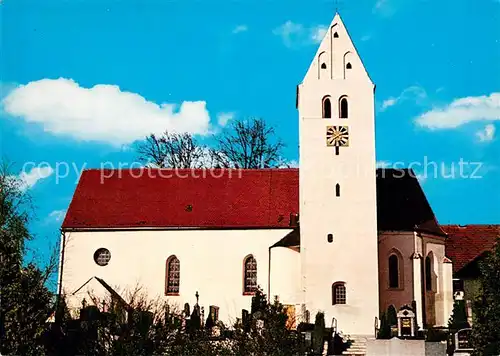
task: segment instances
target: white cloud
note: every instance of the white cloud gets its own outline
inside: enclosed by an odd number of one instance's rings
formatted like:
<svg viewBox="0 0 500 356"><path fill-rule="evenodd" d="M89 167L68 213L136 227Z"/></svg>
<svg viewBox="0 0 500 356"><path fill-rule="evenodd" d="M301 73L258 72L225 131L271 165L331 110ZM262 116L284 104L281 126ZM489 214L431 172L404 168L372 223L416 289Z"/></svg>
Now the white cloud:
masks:
<svg viewBox="0 0 500 356"><path fill-rule="evenodd" d="M237 26L233 29L232 33L235 34L248 31L248 26L246 25L239 25Z"/></svg>
<svg viewBox="0 0 500 356"><path fill-rule="evenodd" d="M373 9L373 13L378 14L382 16L389 17L393 15L396 11L395 5L392 0L377 0L374 5Z"/></svg>
<svg viewBox="0 0 500 356"><path fill-rule="evenodd" d="M418 86L410 86L402 91L400 95L396 97L391 97L383 101L381 108L382 111L401 102L409 100L413 101L418 104L420 104L427 99L427 95L426 91L422 88Z"/></svg>
<svg viewBox="0 0 500 356"><path fill-rule="evenodd" d="M476 134L479 139L479 141L484 142L492 141L494 137L495 133L495 126L492 124L487 124L484 128L484 129L477 132Z"/></svg>
<svg viewBox="0 0 500 356"><path fill-rule="evenodd" d="M281 36L284 43L287 47L292 47L292 42L294 38L299 36L303 33L304 29L303 25L299 24L296 24L289 20L285 23L272 31L276 35Z"/></svg>
<svg viewBox="0 0 500 356"><path fill-rule="evenodd" d="M391 98L384 100L382 104L382 110L386 110L385 109L392 106L396 104L398 100L395 98Z"/></svg>
<svg viewBox="0 0 500 356"><path fill-rule="evenodd" d="M21 117L27 122L42 124L45 131L58 135L65 135L80 140L105 142L116 145L128 144L151 133L160 133L166 130L185 132L204 135L210 133L210 120L205 101L184 101L180 105L169 103L156 104L135 93L123 91L116 85L99 84L89 88L82 87L71 79L60 78L55 80L49 79L38 80L17 87L8 94L2 101L5 112L11 115Z"/></svg>
<svg viewBox="0 0 500 356"><path fill-rule="evenodd" d="M56 222L60 222L64 219L66 212L65 210L53 210L49 215L49 219Z"/></svg>
<svg viewBox="0 0 500 356"><path fill-rule="evenodd" d="M295 23L289 20L280 26L274 29L273 32L276 35L281 37L285 45L290 48L303 46L312 44L316 44L320 43L326 34L327 30L327 27L323 25L319 25L313 26L308 27L301 24Z"/></svg>
<svg viewBox="0 0 500 356"><path fill-rule="evenodd" d="M218 124L221 126L226 126L228 122L234 118L235 114L232 112L220 112L222 113L218 113L217 116Z"/></svg>
<svg viewBox="0 0 500 356"><path fill-rule="evenodd" d="M314 43L320 43L326 35L328 29L326 26L320 25L319 26L313 27L311 30L311 39L313 42Z"/></svg>
<svg viewBox="0 0 500 356"><path fill-rule="evenodd" d="M415 120L418 125L432 129L448 129L455 128L464 124L475 121L487 121L500 120L500 93L493 93L488 96L468 97L456 99L450 104L441 108L436 108L421 115Z"/></svg>
<svg viewBox="0 0 500 356"><path fill-rule="evenodd" d="M36 167L32 168L29 172L22 172L19 176L19 178L22 183L22 189L30 189L40 180L47 178L53 174L54 172L53 168L47 165L42 167Z"/></svg>

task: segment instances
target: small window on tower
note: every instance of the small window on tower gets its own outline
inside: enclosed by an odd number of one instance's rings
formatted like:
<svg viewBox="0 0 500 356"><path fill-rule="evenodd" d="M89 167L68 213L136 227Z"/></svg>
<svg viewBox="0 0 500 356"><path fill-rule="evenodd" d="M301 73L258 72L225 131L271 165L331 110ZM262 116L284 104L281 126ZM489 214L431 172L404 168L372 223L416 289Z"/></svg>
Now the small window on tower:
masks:
<svg viewBox="0 0 500 356"><path fill-rule="evenodd" d="M326 63L322 63L321 65L321 69L327 69Z"/></svg>
<svg viewBox="0 0 500 356"><path fill-rule="evenodd" d="M343 96L345 97L341 97L339 101L339 113L340 118L348 118L348 102L347 97Z"/></svg>
<svg viewBox="0 0 500 356"><path fill-rule="evenodd" d="M335 187L336 191L336 196L339 197L340 197L340 185L338 184L336 184L336 189Z"/></svg>
<svg viewBox="0 0 500 356"><path fill-rule="evenodd" d="M335 32L333 37L335 38L339 38L339 36L337 32Z"/></svg>
<svg viewBox="0 0 500 356"><path fill-rule="evenodd" d="M352 66L350 62L348 64L347 62L346 69L352 69Z"/></svg>
<svg viewBox="0 0 500 356"><path fill-rule="evenodd" d="M328 234L327 237L327 241L330 243L334 242L333 241L333 234Z"/></svg>
<svg viewBox="0 0 500 356"><path fill-rule="evenodd" d="M323 118L331 118L331 102L329 97L325 97L323 100Z"/></svg>

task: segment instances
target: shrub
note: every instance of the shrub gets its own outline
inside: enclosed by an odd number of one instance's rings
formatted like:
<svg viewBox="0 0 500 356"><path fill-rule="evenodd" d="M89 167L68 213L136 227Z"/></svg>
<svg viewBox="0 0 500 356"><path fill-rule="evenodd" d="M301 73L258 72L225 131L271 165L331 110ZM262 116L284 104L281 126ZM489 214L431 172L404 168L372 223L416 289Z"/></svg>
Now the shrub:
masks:
<svg viewBox="0 0 500 356"><path fill-rule="evenodd" d="M314 354L321 355L323 351L324 343L325 328L325 324L324 313L320 312L318 312L315 318L315 322L312 339L313 343L313 348Z"/></svg>
<svg viewBox="0 0 500 356"><path fill-rule="evenodd" d="M392 336L391 326L389 324L386 313L382 313L381 317L380 318L380 328L378 332L377 338L380 339L390 339Z"/></svg>

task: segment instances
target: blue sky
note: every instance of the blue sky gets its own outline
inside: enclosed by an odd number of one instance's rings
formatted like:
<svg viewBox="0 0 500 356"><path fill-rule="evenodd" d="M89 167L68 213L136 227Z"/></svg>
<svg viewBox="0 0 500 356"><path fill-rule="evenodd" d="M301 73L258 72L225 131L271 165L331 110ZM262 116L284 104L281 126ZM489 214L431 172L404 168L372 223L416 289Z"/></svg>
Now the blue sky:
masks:
<svg viewBox="0 0 500 356"><path fill-rule="evenodd" d="M0 0L1 39L1 152L19 171L36 203L36 218L31 225L36 238L30 245L37 258L44 259L58 240L58 230L75 188L80 168L98 167L105 162L130 164L136 157L131 145L147 133L170 128L187 130L204 139L213 131L220 130L228 118L260 116L273 125L286 143L285 158L292 161L298 160L298 120L295 105L295 88L304 75L315 52L324 26L329 24L335 12L335 1L257 0L212 1L46 0ZM415 1L409 0L339 0L340 13L376 86L377 159L380 165L431 161L439 163L439 177L429 176L422 167L415 168L440 223L500 223L500 138L500 28L500 0ZM470 162L464 177L458 177L458 161ZM455 177L447 179L455 163ZM67 177L61 178L67 168L65 161L70 170Z"/></svg>

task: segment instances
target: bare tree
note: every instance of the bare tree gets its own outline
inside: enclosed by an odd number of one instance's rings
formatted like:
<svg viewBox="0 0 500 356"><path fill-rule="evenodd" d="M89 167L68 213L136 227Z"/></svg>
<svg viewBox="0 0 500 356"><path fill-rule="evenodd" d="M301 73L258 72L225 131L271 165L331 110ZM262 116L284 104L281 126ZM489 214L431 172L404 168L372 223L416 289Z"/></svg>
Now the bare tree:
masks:
<svg viewBox="0 0 500 356"><path fill-rule="evenodd" d="M187 133L171 133L166 131L160 136L153 134L149 135L144 141L138 144L137 150L140 160L159 168L202 168L210 165L210 155L207 148L199 144L191 134Z"/></svg>
<svg viewBox="0 0 500 356"><path fill-rule="evenodd" d="M241 168L245 169L254 168L267 168L280 166L280 155L281 151L284 146L283 142L275 136L274 128L270 126L261 118L252 118L248 120L237 120L233 122L228 129L222 132L219 136L215 136L216 147L211 152L213 160L216 166L227 168Z"/></svg>

